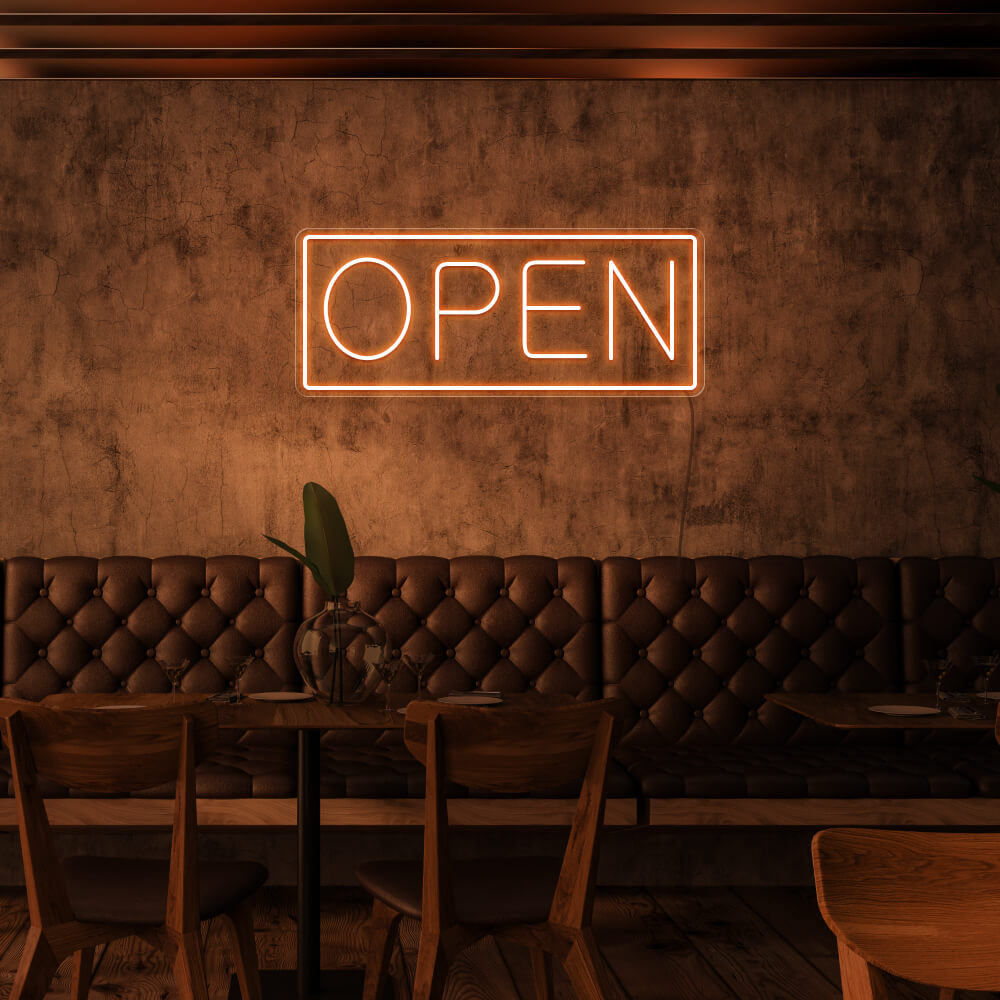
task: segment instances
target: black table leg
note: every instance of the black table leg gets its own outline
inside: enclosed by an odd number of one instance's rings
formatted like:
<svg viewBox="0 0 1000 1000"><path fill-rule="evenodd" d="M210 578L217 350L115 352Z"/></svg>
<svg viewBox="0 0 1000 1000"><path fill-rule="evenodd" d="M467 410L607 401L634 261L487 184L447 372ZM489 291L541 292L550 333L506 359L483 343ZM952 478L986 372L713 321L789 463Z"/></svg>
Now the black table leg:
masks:
<svg viewBox="0 0 1000 1000"><path fill-rule="evenodd" d="M297 996L303 1000L316 994L319 989L320 949L320 793L319 730L299 730L298 737L297 846Z"/></svg>
<svg viewBox="0 0 1000 1000"><path fill-rule="evenodd" d="M265 1000L353 1000L361 995L363 970L340 970L323 973L320 968L320 891L321 881L320 858L320 730L298 730L297 828L297 971L267 970L261 973L262 992ZM234 976L229 996L233 1000L241 996Z"/></svg>

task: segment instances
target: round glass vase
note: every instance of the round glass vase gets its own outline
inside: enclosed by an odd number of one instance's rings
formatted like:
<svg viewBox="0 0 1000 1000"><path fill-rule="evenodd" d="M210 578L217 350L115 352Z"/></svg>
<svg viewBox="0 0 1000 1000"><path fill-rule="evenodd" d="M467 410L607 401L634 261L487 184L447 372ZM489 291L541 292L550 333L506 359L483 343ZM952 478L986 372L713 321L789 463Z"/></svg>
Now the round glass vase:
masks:
<svg viewBox="0 0 1000 1000"><path fill-rule="evenodd" d="M364 701L380 682L380 669L388 654L388 637L384 628L372 617L360 609L360 604L339 596L326 604L323 610L304 621L297 631L293 645L293 652L296 665L307 689L318 699L327 703L338 704Z"/></svg>

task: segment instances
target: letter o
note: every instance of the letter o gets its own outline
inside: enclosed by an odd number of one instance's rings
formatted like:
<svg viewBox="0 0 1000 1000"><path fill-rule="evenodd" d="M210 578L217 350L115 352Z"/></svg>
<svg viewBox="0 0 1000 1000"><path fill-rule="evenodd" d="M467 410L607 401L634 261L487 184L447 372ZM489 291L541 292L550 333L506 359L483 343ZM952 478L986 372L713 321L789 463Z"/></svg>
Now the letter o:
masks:
<svg viewBox="0 0 1000 1000"><path fill-rule="evenodd" d="M327 286L324 298L324 322L331 339L342 352L359 361L374 361L385 357L394 351L403 340L408 330L412 313L411 298L405 281L399 271L385 261L375 257L364 257L351 260L340 267L333 276ZM343 273L352 267L364 263L378 264L388 270L396 279L402 288L405 299L406 309L404 322L400 331L394 342L386 349L379 353L367 355L354 352L344 345L337 336L330 321L329 314L330 298L336 282Z"/></svg>

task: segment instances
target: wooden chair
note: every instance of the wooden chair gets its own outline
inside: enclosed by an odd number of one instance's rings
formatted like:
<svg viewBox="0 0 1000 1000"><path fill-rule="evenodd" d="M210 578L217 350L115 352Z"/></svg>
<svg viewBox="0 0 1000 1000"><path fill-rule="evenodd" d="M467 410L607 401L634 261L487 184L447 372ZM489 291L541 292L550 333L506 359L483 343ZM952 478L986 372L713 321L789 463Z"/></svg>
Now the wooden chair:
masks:
<svg viewBox="0 0 1000 1000"><path fill-rule="evenodd" d="M267 880L267 870L260 864L239 861L213 863L198 877L194 764L209 753L218 739L216 708L201 702L173 707L92 711L49 710L36 705L21 705L4 719L4 737L8 747L16 797L30 924L10 1000L42 1000L61 960L73 955L72 1000L83 1000L89 992L95 946L136 934L171 956L179 995L185 1000L208 1000L200 921L224 914L232 933L237 974L244 1000L260 1000L260 983L248 897ZM170 860L75 857L58 862L38 782L39 777L89 792L130 792L177 779Z"/></svg>
<svg viewBox="0 0 1000 1000"><path fill-rule="evenodd" d="M953 1000L956 990L1000 991L1000 955L996 942L996 929L1000 924L1000 835L987 833L938 833L853 829L829 829L816 834L811 845L819 906L825 920L837 936L844 1000L887 1000L890 996L883 970L904 979L940 987L940 1000Z"/></svg>
<svg viewBox="0 0 1000 1000"><path fill-rule="evenodd" d="M425 817L423 862L375 861L362 864L357 871L359 882L374 896L363 1000L377 1000L382 994L398 922L404 913L422 921L412 1000L436 1000L442 996L447 966L458 952L488 934L502 935L528 946L539 1000L552 998L552 955L562 964L580 1000L609 1000L612 994L591 928L592 902L605 793L604 783L613 737L612 701L577 704L541 712L510 707L466 708L429 702L410 702L403 735L408 748L426 767ZM585 776L563 858L508 858L456 862L450 857L445 786L448 781L495 792L550 791L580 778Z"/></svg>

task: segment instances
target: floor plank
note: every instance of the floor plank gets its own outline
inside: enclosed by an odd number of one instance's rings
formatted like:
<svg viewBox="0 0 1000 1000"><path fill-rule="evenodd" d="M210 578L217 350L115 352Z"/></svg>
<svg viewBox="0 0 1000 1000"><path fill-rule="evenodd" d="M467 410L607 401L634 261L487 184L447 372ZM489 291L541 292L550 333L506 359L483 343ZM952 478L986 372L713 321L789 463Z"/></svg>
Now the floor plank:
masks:
<svg viewBox="0 0 1000 1000"><path fill-rule="evenodd" d="M649 894L641 889L603 890L595 898L594 929L599 945L625 996L633 1000L732 1000L733 994L716 974L688 937L679 930Z"/></svg>
<svg viewBox="0 0 1000 1000"><path fill-rule="evenodd" d="M727 889L695 888L651 890L653 897L668 916L691 941L715 971L741 1000L841 1000L841 991L811 965L733 892Z"/></svg>

